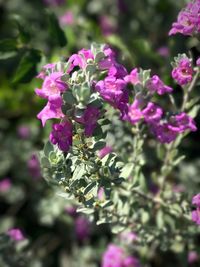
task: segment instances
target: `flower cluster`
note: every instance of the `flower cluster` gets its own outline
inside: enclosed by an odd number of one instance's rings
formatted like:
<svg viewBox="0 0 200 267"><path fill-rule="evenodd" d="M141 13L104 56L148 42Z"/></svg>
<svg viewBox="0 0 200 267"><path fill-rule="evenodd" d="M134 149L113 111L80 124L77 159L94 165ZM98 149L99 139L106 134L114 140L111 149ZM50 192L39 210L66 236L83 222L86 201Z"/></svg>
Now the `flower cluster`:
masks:
<svg viewBox="0 0 200 267"><path fill-rule="evenodd" d="M150 71L144 71L134 67L129 74L123 65L118 63L116 57L115 52L107 46L103 46L91 47L91 49L81 49L78 53L71 56L66 63L52 64L45 65L38 77L43 79L43 84L41 89L35 89L37 95L48 100L47 104L38 116L44 126L47 120L52 119L61 119L61 123L54 124L52 132L50 135L50 141L58 146L60 150L67 152L72 144L72 137L74 129L74 122L84 126L84 133L86 137L91 137L103 112L101 103L106 102L120 113L120 117L123 121L127 121L133 125L137 123L146 123L150 130L161 143L169 143L176 139L177 135L187 130L195 131L196 127L194 121L186 113L182 112L178 114L171 114L171 112L166 112L156 103L152 100L157 95L162 96L173 93L173 89L162 81L158 75L150 76ZM179 55L176 60L176 64L172 72L172 76L181 86L190 83L193 77L193 70L190 59L185 55ZM129 102L133 99L132 103Z"/></svg>
<svg viewBox="0 0 200 267"><path fill-rule="evenodd" d="M192 2L188 3L186 7L180 11L179 16L178 14L177 22L172 23L172 27L169 33L169 35L173 35L179 33L187 36L192 36L192 35L200 33L200 1L198 0L193 0Z"/></svg>
<svg viewBox="0 0 200 267"><path fill-rule="evenodd" d="M198 194L194 196L192 200L192 204L196 206L196 210L193 210L192 213L192 222L193 220L196 224L200 225L200 194Z"/></svg>
<svg viewBox="0 0 200 267"><path fill-rule="evenodd" d="M133 256L127 256L125 252L122 248L117 246L114 244L110 244L105 252L104 252L102 260L102 267L138 267L140 266L139 262L137 258Z"/></svg>

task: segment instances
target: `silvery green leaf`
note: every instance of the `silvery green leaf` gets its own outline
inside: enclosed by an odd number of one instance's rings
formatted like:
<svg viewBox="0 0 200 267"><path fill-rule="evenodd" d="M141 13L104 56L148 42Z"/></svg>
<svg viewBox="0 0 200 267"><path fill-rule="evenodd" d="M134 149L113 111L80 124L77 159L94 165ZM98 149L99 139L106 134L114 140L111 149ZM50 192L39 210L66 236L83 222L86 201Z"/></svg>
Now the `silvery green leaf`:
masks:
<svg viewBox="0 0 200 267"><path fill-rule="evenodd" d="M129 163L125 165L122 169L120 176L121 177L126 179L129 178L129 177L131 174L133 170L134 166L134 164L133 163Z"/></svg>
<svg viewBox="0 0 200 267"><path fill-rule="evenodd" d="M76 99L75 98L70 90L67 91L63 93L63 98L65 102L71 105L75 104L76 103Z"/></svg>
<svg viewBox="0 0 200 267"><path fill-rule="evenodd" d="M81 207L79 208L75 211L80 212L85 214L89 214L87 215L92 214L94 213L94 210L90 208Z"/></svg>
<svg viewBox="0 0 200 267"><path fill-rule="evenodd" d="M89 194L94 192L95 196L97 194L98 186L96 181L94 182L93 182L87 185L86 188L85 188L83 193L85 194L83 195Z"/></svg>
<svg viewBox="0 0 200 267"><path fill-rule="evenodd" d="M98 63L103 59L105 58L105 54L104 53L100 51L100 52L97 53L95 57L95 62Z"/></svg>
<svg viewBox="0 0 200 267"><path fill-rule="evenodd" d="M72 177L73 180L78 180L82 178L86 171L85 170L85 166L82 162L82 164L76 166L75 170Z"/></svg>
<svg viewBox="0 0 200 267"><path fill-rule="evenodd" d="M44 149L44 155L47 157L49 157L50 152L54 151L54 147L49 141L45 144Z"/></svg>

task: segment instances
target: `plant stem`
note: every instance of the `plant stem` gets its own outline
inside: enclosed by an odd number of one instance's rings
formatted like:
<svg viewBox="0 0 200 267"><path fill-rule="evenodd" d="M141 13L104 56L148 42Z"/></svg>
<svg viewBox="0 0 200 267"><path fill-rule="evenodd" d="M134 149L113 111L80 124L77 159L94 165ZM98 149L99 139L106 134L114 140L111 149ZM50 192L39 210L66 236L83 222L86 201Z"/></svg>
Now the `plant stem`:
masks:
<svg viewBox="0 0 200 267"><path fill-rule="evenodd" d="M183 101L181 108L182 113L186 108L187 103L189 99L190 94L193 89L195 86L197 82L200 71L199 69L198 69L189 87L184 90L184 94L185 92L184 96Z"/></svg>

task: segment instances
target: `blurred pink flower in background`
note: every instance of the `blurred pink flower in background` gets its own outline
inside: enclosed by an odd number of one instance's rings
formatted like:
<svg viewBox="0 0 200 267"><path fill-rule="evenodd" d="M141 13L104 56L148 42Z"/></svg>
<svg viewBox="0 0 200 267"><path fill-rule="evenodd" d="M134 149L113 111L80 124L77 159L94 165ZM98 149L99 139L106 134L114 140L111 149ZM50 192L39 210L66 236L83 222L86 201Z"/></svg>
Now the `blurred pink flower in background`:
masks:
<svg viewBox="0 0 200 267"><path fill-rule="evenodd" d="M74 19L74 15L73 15L72 11L66 11L63 15L59 17L60 24L63 26L68 25L73 25L75 21Z"/></svg>
<svg viewBox="0 0 200 267"><path fill-rule="evenodd" d="M103 35L106 36L113 34L117 31L117 29L114 23L109 16L103 15L101 17L100 15L99 21L100 27Z"/></svg>
<svg viewBox="0 0 200 267"><path fill-rule="evenodd" d="M188 263L191 264L192 264L198 261L199 259L199 257L196 251L190 251L188 254Z"/></svg>
<svg viewBox="0 0 200 267"><path fill-rule="evenodd" d="M9 230L8 229L7 233L10 237L12 240L17 241L21 241L25 239L25 238L22 232L19 228L13 228Z"/></svg>
<svg viewBox="0 0 200 267"><path fill-rule="evenodd" d="M22 139L28 139L30 135L30 128L28 126L24 125L20 125L17 129L18 136Z"/></svg>
<svg viewBox="0 0 200 267"><path fill-rule="evenodd" d="M28 164L28 168L30 175L34 178L39 178L41 177L40 164L38 159L36 155L34 154L32 154L30 159L28 161L27 166Z"/></svg>
<svg viewBox="0 0 200 267"><path fill-rule="evenodd" d="M89 236L91 231L91 224L87 218L83 216L78 216L75 220L75 232L78 240L80 241L84 241L84 240L88 239Z"/></svg>
<svg viewBox="0 0 200 267"><path fill-rule="evenodd" d="M11 182L9 178L4 178L4 179L0 181L0 192L5 192L9 191L9 190L11 187Z"/></svg>
<svg viewBox="0 0 200 267"><path fill-rule="evenodd" d="M170 54L169 48L166 46L162 46L158 48L157 51L160 56L164 57L168 57Z"/></svg>

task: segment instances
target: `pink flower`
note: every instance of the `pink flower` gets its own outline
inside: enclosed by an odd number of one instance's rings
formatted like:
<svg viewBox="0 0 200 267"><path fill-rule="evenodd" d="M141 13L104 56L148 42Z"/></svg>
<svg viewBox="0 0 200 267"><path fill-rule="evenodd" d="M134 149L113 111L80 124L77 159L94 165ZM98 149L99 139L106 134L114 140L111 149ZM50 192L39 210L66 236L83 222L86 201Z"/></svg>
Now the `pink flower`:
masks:
<svg viewBox="0 0 200 267"><path fill-rule="evenodd" d="M80 118L76 118L76 121L84 125L85 129L85 135L87 136L91 136L97 125L97 120L99 119L100 115L100 111L97 107L89 106L85 109L85 110L82 117Z"/></svg>
<svg viewBox="0 0 200 267"><path fill-rule="evenodd" d="M123 249L113 244L110 244L105 252L104 252L102 260L102 264L101 267L123 267L124 253Z"/></svg>
<svg viewBox="0 0 200 267"><path fill-rule="evenodd" d="M196 207L200 207L200 193L198 194L194 196L193 196L192 200L192 204L198 206Z"/></svg>
<svg viewBox="0 0 200 267"><path fill-rule="evenodd" d="M10 189L12 184L11 183L10 179L8 178L4 178L4 179L0 181L0 192L5 193L3 192L8 192Z"/></svg>
<svg viewBox="0 0 200 267"><path fill-rule="evenodd" d="M88 239L89 236L91 231L91 224L86 217L82 216L78 216L75 220L75 232L77 237L79 241L83 241L87 239Z"/></svg>
<svg viewBox="0 0 200 267"><path fill-rule="evenodd" d="M34 178L39 178L41 177L40 164L38 159L36 155L34 154L32 154L30 159L28 161L28 168L30 175Z"/></svg>
<svg viewBox="0 0 200 267"><path fill-rule="evenodd" d="M116 64L115 53L110 47L106 45L104 48L103 53L104 51L105 57L105 58L101 60L100 61L98 64L100 70L108 70L113 66Z"/></svg>
<svg viewBox="0 0 200 267"><path fill-rule="evenodd" d="M42 67L42 71L36 76L36 78L43 79L44 80L47 75L47 70L50 70L48 71L53 72L54 69L56 64L54 63L51 63L47 64Z"/></svg>
<svg viewBox="0 0 200 267"><path fill-rule="evenodd" d="M200 209L198 206L197 209L193 211L192 212L192 221L193 221L198 225L200 225Z"/></svg>
<svg viewBox="0 0 200 267"><path fill-rule="evenodd" d="M140 101L136 99L131 105L128 105L128 109L126 113L123 115L122 119L125 120L129 121L130 123L134 125L135 124L140 121L143 117L143 116L140 106Z"/></svg>
<svg viewBox="0 0 200 267"><path fill-rule="evenodd" d="M100 187L98 191L98 198L101 202L102 201L105 199L105 192L103 187Z"/></svg>
<svg viewBox="0 0 200 267"><path fill-rule="evenodd" d="M151 93L155 93L155 92L160 95L162 95L166 93L170 93L174 90L172 88L164 84L160 78L156 75L152 76L149 80L148 79L146 83L146 87Z"/></svg>
<svg viewBox="0 0 200 267"><path fill-rule="evenodd" d="M135 68L130 72L130 74L125 76L124 79L127 83L131 83L131 84L135 85L139 83L140 83L138 70L139 69Z"/></svg>
<svg viewBox="0 0 200 267"><path fill-rule="evenodd" d="M187 5L185 9L181 10L178 16L177 21L172 24L172 27L169 33L169 35L173 35L178 33L191 36L191 35L196 34L200 32L200 22L199 18L200 14L200 4L199 0L194 0Z"/></svg>
<svg viewBox="0 0 200 267"><path fill-rule="evenodd" d="M140 263L139 263L138 259L132 256L129 256L125 258L123 262L123 267L140 267Z"/></svg>
<svg viewBox="0 0 200 267"><path fill-rule="evenodd" d="M182 57L177 63L177 67L175 67L172 71L172 76L176 81L179 85L185 85L191 82L193 77L193 70L191 62L189 58L185 57Z"/></svg>
<svg viewBox="0 0 200 267"><path fill-rule="evenodd" d="M121 102L128 102L128 97L127 93L125 89L126 85L126 83L125 81L121 79L117 79L116 77L112 76L113 77L109 76L104 79L96 83L95 89L99 92L103 99L110 103L110 104L116 108L118 108Z"/></svg>
<svg viewBox="0 0 200 267"><path fill-rule="evenodd" d="M20 125L17 130L17 132L20 138L23 139L28 139L28 138L30 135L30 128L29 127L24 125Z"/></svg>
<svg viewBox="0 0 200 267"><path fill-rule="evenodd" d="M151 123L155 122L160 120L163 114L163 110L157 105L152 102L149 102L146 107L142 110L142 113L146 122Z"/></svg>
<svg viewBox="0 0 200 267"><path fill-rule="evenodd" d="M107 249L104 253L103 255L101 267L139 267L140 265L138 259L132 256L128 256L126 255L124 250L118 246L117 246L114 244L110 244Z"/></svg>
<svg viewBox="0 0 200 267"><path fill-rule="evenodd" d="M170 143L175 140L177 136L177 132L170 128L169 125L170 127L169 123L165 122L166 123L156 124L156 123L151 125L151 129L153 133L156 137L161 143Z"/></svg>
<svg viewBox="0 0 200 267"><path fill-rule="evenodd" d="M182 133L187 130L194 131L198 130L193 119L185 113L183 112L179 114L174 116L171 116L169 120L169 129L170 129L176 132L181 133Z"/></svg>
<svg viewBox="0 0 200 267"><path fill-rule="evenodd" d="M116 62L110 67L108 74L109 77L114 77L118 79L124 79L125 75L126 77L128 73L125 67L122 65Z"/></svg>
<svg viewBox="0 0 200 267"><path fill-rule="evenodd" d="M53 95L57 95L64 92L67 88L67 84L61 80L61 78L63 74L62 72L55 72L51 74L50 75L45 77L42 87L42 89L38 89L38 88L35 89L35 93L39 96L43 98L48 98Z"/></svg>
<svg viewBox="0 0 200 267"><path fill-rule="evenodd" d="M75 206L69 206L65 208L65 212L72 217L75 217L77 215L76 208Z"/></svg>
<svg viewBox="0 0 200 267"><path fill-rule="evenodd" d="M13 229L8 230L7 234L9 235L12 240L17 241L21 241L25 239L25 238L21 230L17 228L13 228Z"/></svg>
<svg viewBox="0 0 200 267"><path fill-rule="evenodd" d="M55 118L59 119L64 117L64 113L63 115L61 108L62 104L62 99L60 95L51 95L50 97L49 95L49 100L47 104L43 109L36 117L42 121L43 128L44 127L47 120Z"/></svg>
<svg viewBox="0 0 200 267"><path fill-rule="evenodd" d="M129 244L131 244L135 241L137 241L138 237L136 234L137 233L131 232L129 232L125 231L127 232L122 232L120 235L120 239L126 243Z"/></svg>
<svg viewBox="0 0 200 267"><path fill-rule="evenodd" d="M164 57L168 57L170 53L169 52L169 48L166 46L162 46L158 48L157 51L160 56Z"/></svg>
<svg viewBox="0 0 200 267"><path fill-rule="evenodd" d="M199 57L196 62L196 64L199 68L200 66L200 57Z"/></svg>
<svg viewBox="0 0 200 267"><path fill-rule="evenodd" d="M52 128L52 132L50 134L50 139L51 143L55 145L57 144L59 149L65 152L68 152L72 143L72 124L68 121L63 122L58 124L53 124Z"/></svg>
<svg viewBox="0 0 200 267"><path fill-rule="evenodd" d="M100 27L102 32L104 36L108 36L116 32L116 27L113 21L111 20L113 19L105 15L101 15L99 21Z"/></svg>
<svg viewBox="0 0 200 267"><path fill-rule="evenodd" d="M101 157L101 159L112 152L113 150L111 146L105 146L105 147L100 150L99 149L98 155L100 159Z"/></svg>
<svg viewBox="0 0 200 267"><path fill-rule="evenodd" d="M190 251L188 254L188 263L191 264L192 264L198 261L199 259L199 257L196 251Z"/></svg>
<svg viewBox="0 0 200 267"><path fill-rule="evenodd" d="M67 25L73 25L74 23L74 16L72 12L73 11L68 11L63 14L65 15L63 15L59 18L60 24L64 26Z"/></svg>
<svg viewBox="0 0 200 267"><path fill-rule="evenodd" d="M87 62L89 59L94 60L94 55L93 55L91 50L89 48L88 50L83 48L84 49L82 49L77 53L79 54L74 54L69 58L68 63L72 64L71 65L70 70L68 71L72 71L75 66L78 66L83 69L87 66Z"/></svg>

